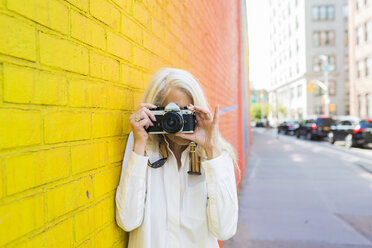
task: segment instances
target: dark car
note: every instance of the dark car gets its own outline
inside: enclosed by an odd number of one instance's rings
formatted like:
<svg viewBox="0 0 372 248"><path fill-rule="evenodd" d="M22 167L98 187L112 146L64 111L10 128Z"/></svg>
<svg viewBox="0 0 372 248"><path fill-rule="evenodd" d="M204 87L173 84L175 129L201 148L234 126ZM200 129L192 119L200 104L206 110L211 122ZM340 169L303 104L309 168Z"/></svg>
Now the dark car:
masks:
<svg viewBox="0 0 372 248"><path fill-rule="evenodd" d="M342 119L333 125L331 125L331 129L328 135L328 140L332 145L337 141L345 141L345 146L349 148L351 147L362 146L369 144L367 143L372 143L372 120L362 120L358 118L350 118L346 119Z"/></svg>
<svg viewBox="0 0 372 248"><path fill-rule="evenodd" d="M294 135L296 132L299 126L299 123L296 121L286 121L282 123L278 126L278 133L290 134Z"/></svg>
<svg viewBox="0 0 372 248"><path fill-rule="evenodd" d="M300 125L296 133L296 137L299 138L302 136L309 140L320 139L327 137L330 130L330 126L334 123L333 119L327 116L320 116L314 119L307 119L300 123Z"/></svg>

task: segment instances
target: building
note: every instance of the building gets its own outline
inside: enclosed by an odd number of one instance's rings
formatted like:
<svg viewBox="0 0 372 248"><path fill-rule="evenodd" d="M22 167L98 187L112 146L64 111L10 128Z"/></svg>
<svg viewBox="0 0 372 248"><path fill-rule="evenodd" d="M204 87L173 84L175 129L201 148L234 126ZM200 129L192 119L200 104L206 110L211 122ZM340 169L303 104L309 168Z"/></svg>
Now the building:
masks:
<svg viewBox="0 0 372 248"><path fill-rule="evenodd" d="M349 0L349 7L350 12L349 19L349 40L350 46L349 50L350 64L350 98L351 114L355 116L359 116L363 118L372 118L372 0Z"/></svg>
<svg viewBox="0 0 372 248"><path fill-rule="evenodd" d="M330 102L330 114L335 115L347 115L349 111L348 88L348 49L347 0L286 0L280 1L270 0L270 49L270 77L269 101L271 105L275 106L268 119L302 119L308 116L321 114L325 113L323 90L316 85L316 92L308 92L307 88L310 82L325 82L324 67L325 61L327 61L329 71L328 75ZM275 112L275 109L285 109L285 113Z"/></svg>

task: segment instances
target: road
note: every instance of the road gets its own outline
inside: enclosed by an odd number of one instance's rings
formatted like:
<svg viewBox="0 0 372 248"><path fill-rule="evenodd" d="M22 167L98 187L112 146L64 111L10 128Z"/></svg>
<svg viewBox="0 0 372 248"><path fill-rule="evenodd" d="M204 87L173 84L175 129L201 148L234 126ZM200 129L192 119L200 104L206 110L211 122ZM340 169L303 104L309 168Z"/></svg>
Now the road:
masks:
<svg viewBox="0 0 372 248"><path fill-rule="evenodd" d="M291 136L277 135L275 130L253 129L252 136L252 147L246 171L239 194L239 220L237 234L231 239L225 242L223 248L368 248L372 248L372 149L345 149L342 144L331 145L326 142L308 141Z"/></svg>

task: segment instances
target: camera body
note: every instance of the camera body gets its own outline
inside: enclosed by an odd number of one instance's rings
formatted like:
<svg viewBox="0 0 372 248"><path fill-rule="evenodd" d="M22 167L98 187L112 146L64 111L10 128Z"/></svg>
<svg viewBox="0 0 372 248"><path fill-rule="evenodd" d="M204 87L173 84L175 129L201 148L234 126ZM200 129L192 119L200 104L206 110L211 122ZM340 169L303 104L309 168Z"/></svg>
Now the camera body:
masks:
<svg viewBox="0 0 372 248"><path fill-rule="evenodd" d="M167 106L163 107L159 107L155 109L149 109L156 117L156 121L153 121L154 126L150 126L145 130L150 134L155 134L178 133L193 133L196 125L196 120L194 112L189 110L185 106L182 110L176 103L171 102Z"/></svg>

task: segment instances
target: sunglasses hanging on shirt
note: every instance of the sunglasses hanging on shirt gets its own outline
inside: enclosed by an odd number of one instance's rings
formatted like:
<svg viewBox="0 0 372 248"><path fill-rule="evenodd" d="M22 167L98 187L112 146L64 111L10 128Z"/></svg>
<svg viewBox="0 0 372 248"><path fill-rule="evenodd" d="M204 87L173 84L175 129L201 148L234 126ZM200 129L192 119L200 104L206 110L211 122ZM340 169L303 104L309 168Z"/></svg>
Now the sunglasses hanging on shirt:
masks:
<svg viewBox="0 0 372 248"><path fill-rule="evenodd" d="M188 174L193 175L201 175L201 160L196 151L197 147L197 145L195 142L191 142L190 146L189 161L189 169Z"/></svg>

